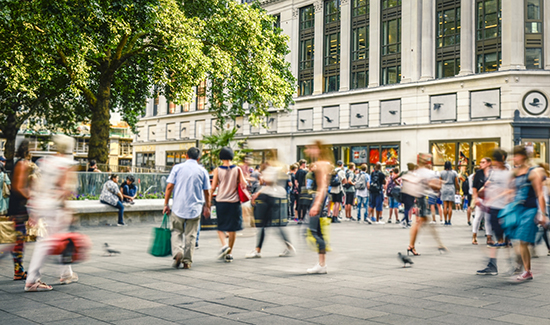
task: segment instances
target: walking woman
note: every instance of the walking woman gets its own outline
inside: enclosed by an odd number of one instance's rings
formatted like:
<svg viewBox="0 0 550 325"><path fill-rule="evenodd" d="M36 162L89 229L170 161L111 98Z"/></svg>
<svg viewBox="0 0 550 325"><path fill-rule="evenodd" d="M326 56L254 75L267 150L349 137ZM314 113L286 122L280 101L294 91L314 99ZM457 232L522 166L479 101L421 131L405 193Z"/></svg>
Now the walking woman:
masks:
<svg viewBox="0 0 550 325"><path fill-rule="evenodd" d="M504 221L503 226L505 233L510 239L519 241L519 245L514 245L515 250L521 257L525 271L514 280L520 282L533 279L531 268L531 258L529 246L534 244L536 235L538 230L537 223L544 225L548 222L548 218L545 207L546 204L542 187L544 176L544 171L539 168L530 166L526 149L522 146L515 146L513 153L513 162L516 167L514 171L514 185L515 193L513 205L514 209L512 217L504 216ZM538 217L539 210L541 215L540 220Z"/></svg>
<svg viewBox="0 0 550 325"><path fill-rule="evenodd" d="M452 165L450 161L446 161L444 165L444 171L441 172L440 177L442 181L441 195L441 199L443 202L443 212L445 221L445 225L451 225L451 220L454 202L455 202L455 194L458 194L458 190L459 186L458 181L458 176L456 172L452 170Z"/></svg>
<svg viewBox="0 0 550 325"><path fill-rule="evenodd" d="M11 221L15 221L15 229L17 234L16 243L12 251L14 266L14 280L24 280L28 277L23 265L24 243L26 235L26 228L25 224L29 217L26 205L30 195L30 185L29 176L30 172L29 163L30 159L29 146L29 141L25 139L19 146L16 155L17 160L14 166L12 180L12 185L8 211L8 215Z"/></svg>
<svg viewBox="0 0 550 325"><path fill-rule="evenodd" d="M4 185L4 183L7 187L7 189L11 191L11 182L7 174L4 169L4 168L1 163L0 166L0 216L3 216L7 214L9 203L9 195L3 191Z"/></svg>
<svg viewBox="0 0 550 325"><path fill-rule="evenodd" d="M328 189L328 175L332 172L332 167L331 163L333 155L327 146L323 145L319 140L313 144L306 147L305 153L310 157L312 161L316 161L314 175L315 182L312 186L311 191L313 193L313 201L309 211L309 228L316 241L318 247L319 261L313 268L307 269L308 274L327 274L326 255L326 243L321 228L321 220L322 212Z"/></svg>
<svg viewBox="0 0 550 325"><path fill-rule="evenodd" d="M220 150L219 157L223 164L213 171L212 194L218 189L216 197L216 208L218 224L218 234L222 247L218 255L218 259L222 259L226 262L233 262L232 252L236 237L236 232L242 230L242 213L241 204L237 187L239 186L243 189L246 189L247 183L241 169L231 163L234 157L233 149L225 147ZM226 245L226 231L230 241Z"/></svg>

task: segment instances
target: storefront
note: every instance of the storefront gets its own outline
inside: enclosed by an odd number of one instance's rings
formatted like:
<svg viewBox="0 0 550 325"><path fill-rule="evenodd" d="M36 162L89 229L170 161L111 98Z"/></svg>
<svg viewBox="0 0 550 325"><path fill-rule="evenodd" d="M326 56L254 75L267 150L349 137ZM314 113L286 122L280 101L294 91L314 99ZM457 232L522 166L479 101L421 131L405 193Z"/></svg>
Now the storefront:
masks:
<svg viewBox="0 0 550 325"><path fill-rule="evenodd" d="M134 147L136 156L135 161L135 167L144 167L151 168L155 167L155 156L156 146L152 145L139 145Z"/></svg>
<svg viewBox="0 0 550 325"><path fill-rule="evenodd" d="M474 167L479 165L479 162L482 158L491 156L493 150L500 147L500 139L477 139L473 140L452 140L430 141L430 151L433 156L433 161L434 169L442 171L446 161L451 161L454 170L469 174L473 171Z"/></svg>

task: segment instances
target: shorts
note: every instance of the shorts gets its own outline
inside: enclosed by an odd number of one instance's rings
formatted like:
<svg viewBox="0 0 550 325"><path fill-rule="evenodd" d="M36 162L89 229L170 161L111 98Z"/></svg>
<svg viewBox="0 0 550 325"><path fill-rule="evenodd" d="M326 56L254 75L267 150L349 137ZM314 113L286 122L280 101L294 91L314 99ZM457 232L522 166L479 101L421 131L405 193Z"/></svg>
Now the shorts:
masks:
<svg viewBox="0 0 550 325"><path fill-rule="evenodd" d="M216 210L218 227L217 227L219 231L235 232L242 230L242 217L241 202L216 202Z"/></svg>
<svg viewBox="0 0 550 325"><path fill-rule="evenodd" d="M498 218L498 215L501 210L502 209L496 209L490 208L489 215L490 213L490 221L492 229L492 231L498 241L504 239L504 231L502 228Z"/></svg>
<svg viewBox="0 0 550 325"><path fill-rule="evenodd" d="M399 202L394 197L390 196L389 197L389 201L388 199L389 203L388 201L389 207L390 209L399 208Z"/></svg>
<svg viewBox="0 0 550 325"><path fill-rule="evenodd" d="M344 193L346 194L345 204L348 205L354 205L355 197L355 193L353 192L348 192Z"/></svg>
<svg viewBox="0 0 550 325"><path fill-rule="evenodd" d="M432 196L428 196L428 204L429 206L434 205L437 203L437 198Z"/></svg>
<svg viewBox="0 0 550 325"><path fill-rule="evenodd" d="M438 197L436 202L438 205L442 205L443 204L443 200L442 202L441 198Z"/></svg>
<svg viewBox="0 0 550 325"><path fill-rule="evenodd" d="M376 211L381 212L383 209L383 194L381 193L372 193L371 191L369 201L369 207L373 209L376 209Z"/></svg>
<svg viewBox="0 0 550 325"><path fill-rule="evenodd" d="M418 216L421 217L428 217L428 201L426 197L424 196L417 198L416 199L418 211Z"/></svg>
<svg viewBox="0 0 550 325"><path fill-rule="evenodd" d="M331 192L332 202L337 203L342 203L343 197L343 192L341 192L336 194L332 193Z"/></svg>

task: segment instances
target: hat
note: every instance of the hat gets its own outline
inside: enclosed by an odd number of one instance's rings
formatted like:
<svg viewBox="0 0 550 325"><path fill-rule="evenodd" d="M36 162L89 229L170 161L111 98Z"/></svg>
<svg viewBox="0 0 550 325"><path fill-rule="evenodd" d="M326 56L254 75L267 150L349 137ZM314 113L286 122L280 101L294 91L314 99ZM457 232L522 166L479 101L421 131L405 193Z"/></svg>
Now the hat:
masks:
<svg viewBox="0 0 550 325"><path fill-rule="evenodd" d="M2 156L0 156L0 161L6 161L6 158Z"/></svg>
<svg viewBox="0 0 550 325"><path fill-rule="evenodd" d="M219 155L219 159L222 160L233 160L234 156L233 150L229 147L223 147L220 151Z"/></svg>
<svg viewBox="0 0 550 325"><path fill-rule="evenodd" d="M342 160L338 160L337 163L338 166L342 166L343 165L343 161Z"/></svg>

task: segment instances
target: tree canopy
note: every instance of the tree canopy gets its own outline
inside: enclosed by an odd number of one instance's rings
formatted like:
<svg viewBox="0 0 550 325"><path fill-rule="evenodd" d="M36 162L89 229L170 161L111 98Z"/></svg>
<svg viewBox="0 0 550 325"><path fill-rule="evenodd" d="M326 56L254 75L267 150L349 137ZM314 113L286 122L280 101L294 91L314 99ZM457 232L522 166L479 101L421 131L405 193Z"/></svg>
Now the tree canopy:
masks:
<svg viewBox="0 0 550 325"><path fill-rule="evenodd" d="M65 103L70 103L73 113L69 118L87 117L91 122L91 137L88 157L104 163L108 159L109 118L112 111L119 110L126 122L133 126L144 109L147 98L164 95L172 102L179 104L191 100L193 87L206 79L210 111L215 114L220 125L228 118L247 115L256 124L263 116L267 116L269 107L288 109L296 84L284 57L288 53L287 38L274 25L274 19L257 5L243 5L231 0L203 0L187 1L165 0L38 0L32 1L0 0L10 5L2 8L3 26L17 29L12 33L31 33L40 40L33 51L44 56L66 83L55 83L53 87L65 96ZM19 9L19 16L15 18L10 8ZM21 70L20 79L27 79L25 72ZM16 18L20 24L9 27ZM244 103L249 103L250 107L245 111Z"/></svg>

